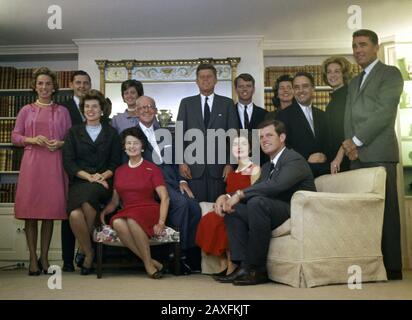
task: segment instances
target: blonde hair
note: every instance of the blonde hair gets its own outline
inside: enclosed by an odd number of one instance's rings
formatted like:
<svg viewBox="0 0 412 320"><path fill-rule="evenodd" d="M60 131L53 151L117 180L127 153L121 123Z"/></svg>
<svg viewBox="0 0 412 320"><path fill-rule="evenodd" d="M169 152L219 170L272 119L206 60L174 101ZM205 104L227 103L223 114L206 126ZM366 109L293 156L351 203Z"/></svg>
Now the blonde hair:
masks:
<svg viewBox="0 0 412 320"><path fill-rule="evenodd" d="M343 79L344 84L346 85L352 77L352 68L351 64L346 58L339 56L332 56L324 61L322 64L322 75L323 79L326 84L329 84L327 78L327 68L330 64L334 63L338 64L341 68Z"/></svg>

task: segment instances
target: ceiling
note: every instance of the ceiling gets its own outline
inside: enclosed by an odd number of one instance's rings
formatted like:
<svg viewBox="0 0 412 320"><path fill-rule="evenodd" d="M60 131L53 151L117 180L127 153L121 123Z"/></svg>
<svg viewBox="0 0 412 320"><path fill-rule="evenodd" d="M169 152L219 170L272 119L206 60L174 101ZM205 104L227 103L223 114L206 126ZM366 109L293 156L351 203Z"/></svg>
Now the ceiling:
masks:
<svg viewBox="0 0 412 320"><path fill-rule="evenodd" d="M362 27L375 30L381 37L391 36L398 33L412 34L412 0L232 0L84 0L38 0L34 1L24 0L0 0L0 46L59 44L73 44L72 39L181 37L253 35L264 36L264 41L283 41L287 40L304 41L316 40L329 41L349 41L352 31L347 27L348 7L355 2L362 10ZM48 17L52 14L47 13L48 7L55 4L62 8L62 30L50 30L47 26Z"/></svg>

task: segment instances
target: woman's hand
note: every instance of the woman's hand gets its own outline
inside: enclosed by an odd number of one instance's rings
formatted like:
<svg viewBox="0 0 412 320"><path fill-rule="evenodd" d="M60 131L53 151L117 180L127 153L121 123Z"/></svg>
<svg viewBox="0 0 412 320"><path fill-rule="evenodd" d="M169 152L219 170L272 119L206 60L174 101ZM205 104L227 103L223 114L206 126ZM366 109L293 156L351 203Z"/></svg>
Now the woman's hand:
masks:
<svg viewBox="0 0 412 320"><path fill-rule="evenodd" d="M158 236L162 234L162 233L165 229L165 224L162 222L160 222L153 227L153 228L155 235L159 235Z"/></svg>
<svg viewBox="0 0 412 320"><path fill-rule="evenodd" d="M42 135L39 135L35 137L28 137L25 139L25 143L28 144L43 146L47 146L47 144L49 141L46 137Z"/></svg>
<svg viewBox="0 0 412 320"><path fill-rule="evenodd" d="M48 149L48 150L52 152L57 150L61 148L63 146L64 142L65 141L61 141L54 139L53 140L49 140L46 142L46 146Z"/></svg>

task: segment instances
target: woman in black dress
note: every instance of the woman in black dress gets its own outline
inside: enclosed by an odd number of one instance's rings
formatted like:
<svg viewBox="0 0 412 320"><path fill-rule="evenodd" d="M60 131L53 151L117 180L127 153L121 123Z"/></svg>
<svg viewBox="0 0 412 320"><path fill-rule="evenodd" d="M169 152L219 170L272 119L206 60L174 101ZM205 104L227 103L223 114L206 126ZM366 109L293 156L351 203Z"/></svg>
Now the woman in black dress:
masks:
<svg viewBox="0 0 412 320"><path fill-rule="evenodd" d="M351 73L351 65L349 61L343 57L331 57L323 62L322 67L323 79L333 90L330 101L326 108L326 115L328 127L328 137L326 154L328 159L332 159L330 166L331 173L335 173L349 170L349 159L345 156L344 151L340 144L345 140L344 131L344 120L347 90L348 92L347 85L350 79Z"/></svg>
<svg viewBox="0 0 412 320"><path fill-rule="evenodd" d="M288 107L295 102L294 96L293 83L293 78L288 75L289 74L285 74L278 77L273 87L274 96L272 99L273 104L275 108L275 111L269 112L265 115L265 120L270 119L275 119L277 111L282 110Z"/></svg>
<svg viewBox="0 0 412 320"><path fill-rule="evenodd" d="M94 225L96 215L101 205L110 200L112 193L112 178L115 170L120 163L121 155L121 147L120 138L115 130L104 120L108 115L107 104L103 95L98 90L92 90L83 97L80 103L80 109L86 119L85 123L72 127L67 135L63 149L63 159L64 167L70 178L69 192L67 209L69 214L70 225L76 238L79 242L81 250L85 257L81 270L82 276L90 273L94 255L91 240L91 235Z"/></svg>

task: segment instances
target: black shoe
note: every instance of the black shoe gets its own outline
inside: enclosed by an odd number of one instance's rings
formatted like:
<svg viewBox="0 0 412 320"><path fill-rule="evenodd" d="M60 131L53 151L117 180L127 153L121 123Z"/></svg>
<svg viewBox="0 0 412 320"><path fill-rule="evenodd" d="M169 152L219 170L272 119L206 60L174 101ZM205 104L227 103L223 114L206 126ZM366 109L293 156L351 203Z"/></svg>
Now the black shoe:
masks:
<svg viewBox="0 0 412 320"><path fill-rule="evenodd" d="M55 274L55 271L51 272L48 272L48 269L44 269L40 260L40 258L38 261L38 265L40 269L45 275L51 275Z"/></svg>
<svg viewBox="0 0 412 320"><path fill-rule="evenodd" d="M75 262L77 266L77 267L82 268L84 262L85 256L82 252L81 254L79 247L75 255Z"/></svg>
<svg viewBox="0 0 412 320"><path fill-rule="evenodd" d="M41 268L39 267L40 268L36 271L30 271L30 266L29 264L29 268L28 275L31 276L39 276L41 273Z"/></svg>
<svg viewBox="0 0 412 320"><path fill-rule="evenodd" d="M250 270L248 273L241 276L237 278L233 281L233 285L242 286L250 285L254 285L266 283L269 281L268 277L267 272L261 272L254 270Z"/></svg>
<svg viewBox="0 0 412 320"><path fill-rule="evenodd" d="M84 267L81 267L80 274L83 275L87 275L91 274L94 270L92 267L88 268Z"/></svg>
<svg viewBox="0 0 412 320"><path fill-rule="evenodd" d="M218 277L225 276L227 273L227 269L228 271L227 267L226 269L218 273L214 273L213 272L212 277L216 278Z"/></svg>
<svg viewBox="0 0 412 320"><path fill-rule="evenodd" d="M63 272L74 272L75 270L74 265L69 263L64 263L62 269Z"/></svg>
<svg viewBox="0 0 412 320"><path fill-rule="evenodd" d="M237 267L233 272L228 275L218 277L214 280L221 282L222 283L233 283L234 280L248 273L248 271L247 270L243 268Z"/></svg>
<svg viewBox="0 0 412 320"><path fill-rule="evenodd" d="M390 280L401 280L403 279L402 272L403 271L395 271L387 270L387 279Z"/></svg>

